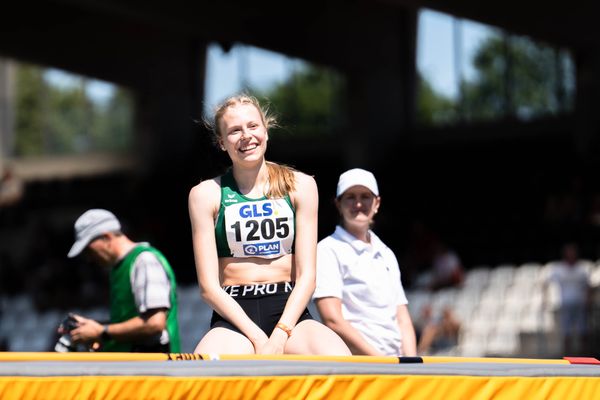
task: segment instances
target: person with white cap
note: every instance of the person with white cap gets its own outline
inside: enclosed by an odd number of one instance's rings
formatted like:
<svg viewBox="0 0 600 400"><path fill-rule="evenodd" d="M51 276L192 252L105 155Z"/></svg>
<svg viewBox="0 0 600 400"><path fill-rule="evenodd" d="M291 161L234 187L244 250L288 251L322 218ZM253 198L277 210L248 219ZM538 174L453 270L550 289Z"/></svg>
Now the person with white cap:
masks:
<svg viewBox="0 0 600 400"><path fill-rule="evenodd" d="M377 182L373 173L360 168L353 168L341 174L338 182L335 203L342 219L333 233L320 241L317 248L317 279L313 298L324 323L340 335L355 355L375 355L416 356L416 339L414 327L407 306L408 302L401 281L399 265L394 254L370 228L381 204Z"/></svg>
<svg viewBox="0 0 600 400"><path fill-rule="evenodd" d="M176 281L174 272L164 255L146 242L135 243L122 232L121 224L113 213L104 209L90 209L83 213L74 223L75 241L68 253L70 259L84 253L96 264L110 268L110 322L105 324L73 313L77 326L70 331L71 340L75 343L101 343L101 350L109 352L180 352L180 343L177 313Z"/></svg>

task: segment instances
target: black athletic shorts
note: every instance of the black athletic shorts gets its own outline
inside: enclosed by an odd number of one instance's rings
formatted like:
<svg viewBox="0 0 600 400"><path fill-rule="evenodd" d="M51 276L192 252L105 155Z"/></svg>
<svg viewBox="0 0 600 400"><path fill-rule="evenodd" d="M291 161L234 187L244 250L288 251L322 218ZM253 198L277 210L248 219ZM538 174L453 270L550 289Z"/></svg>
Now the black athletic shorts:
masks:
<svg viewBox="0 0 600 400"><path fill-rule="evenodd" d="M238 285L227 286L223 288L233 299L237 301L248 316L269 336L274 329L280 318L290 294L294 286L294 282L279 282L277 283ZM215 311L213 311L210 328L223 327L241 333L241 331ZM306 308L298 320L298 322L308 319L314 319Z"/></svg>

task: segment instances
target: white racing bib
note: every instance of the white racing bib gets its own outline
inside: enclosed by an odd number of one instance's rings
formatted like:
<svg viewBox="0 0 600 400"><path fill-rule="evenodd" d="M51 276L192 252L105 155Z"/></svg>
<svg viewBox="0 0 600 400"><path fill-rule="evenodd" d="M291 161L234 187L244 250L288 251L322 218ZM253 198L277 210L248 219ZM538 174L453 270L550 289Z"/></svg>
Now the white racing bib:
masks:
<svg viewBox="0 0 600 400"><path fill-rule="evenodd" d="M292 247L295 233L294 228L294 213L285 199L268 199L229 205L225 208L225 228L228 245L234 257L250 257L275 258L288 254L292 254Z"/></svg>

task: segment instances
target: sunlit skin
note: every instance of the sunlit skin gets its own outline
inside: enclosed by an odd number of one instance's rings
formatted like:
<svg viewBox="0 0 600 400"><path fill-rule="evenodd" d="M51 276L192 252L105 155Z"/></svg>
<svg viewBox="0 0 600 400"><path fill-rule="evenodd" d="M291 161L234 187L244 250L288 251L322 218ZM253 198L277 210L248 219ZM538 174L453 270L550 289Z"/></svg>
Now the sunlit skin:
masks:
<svg viewBox="0 0 600 400"><path fill-rule="evenodd" d="M295 210L295 252L271 259L256 257L218 257L215 236L215 223L221 203L221 176L204 180L191 189L188 202L192 229L192 238L199 285L202 299L242 333L222 327L212 328L200 341L195 349L195 353L244 354L325 354L350 355L349 350L335 333L315 320L305 320L297 322L309 301L314 288L317 233L318 191L314 178L298 171L294 171L295 188L288 193ZM215 118L217 142L222 151L226 151L231 160L233 177L241 194L250 199L262 199L269 191L269 167L265 158L268 139L269 117L264 115L254 102L246 102L242 99L233 101L217 111ZM272 332L265 332L249 317L238 303L223 290L223 285L281 282L294 280L295 286L290 294L279 320L282 324L294 330L289 338L284 330L275 328Z"/></svg>
<svg viewBox="0 0 600 400"><path fill-rule="evenodd" d="M259 174L251 181L259 183L254 188L244 187L242 173L251 172L264 168L264 155L266 151L268 139L268 134L259 112L253 105L242 104L230 108L224 113L219 125L221 135L219 141L222 149L227 151L234 165L234 175L242 192L250 198L259 198L263 196L267 184L265 174ZM219 258L222 280L221 285L232 285L250 282L268 282L289 280L294 271L290 271L290 263L293 269L293 255L285 255L278 259L272 260L257 258L240 259L232 257ZM257 264L269 265L269 269L262 269L258 270L253 267Z"/></svg>
<svg viewBox="0 0 600 400"><path fill-rule="evenodd" d="M242 104L227 110L224 114L220 122L220 132L221 130L220 144L223 149L227 151L233 163L254 164L258 166L262 164L267 145L268 138L268 134L258 110L252 105Z"/></svg>

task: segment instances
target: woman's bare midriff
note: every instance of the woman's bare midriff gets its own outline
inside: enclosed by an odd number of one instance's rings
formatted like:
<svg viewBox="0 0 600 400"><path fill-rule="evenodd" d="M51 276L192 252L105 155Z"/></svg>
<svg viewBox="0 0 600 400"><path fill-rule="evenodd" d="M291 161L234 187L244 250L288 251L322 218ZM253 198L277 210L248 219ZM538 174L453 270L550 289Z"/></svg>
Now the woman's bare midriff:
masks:
<svg viewBox="0 0 600 400"><path fill-rule="evenodd" d="M255 257L239 259L241 258L225 257L219 259L219 269L221 285L223 286L247 284L281 282L286 281L292 281L295 274L293 263L293 255L286 255L275 259L267 259Z"/></svg>

